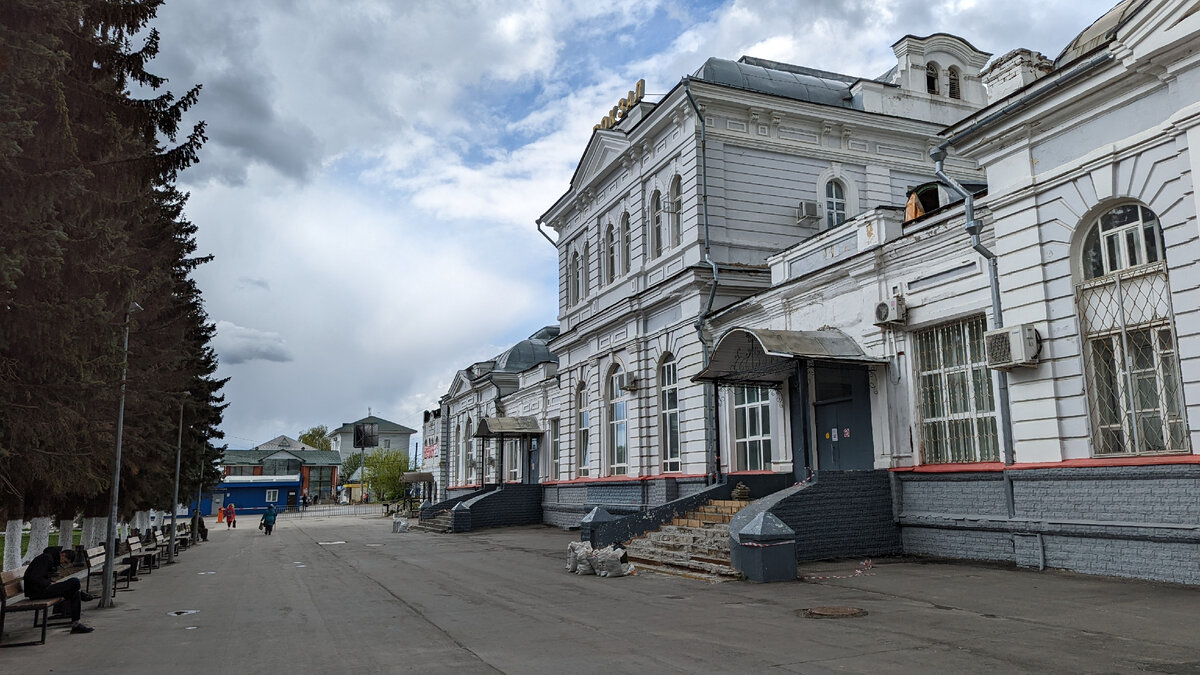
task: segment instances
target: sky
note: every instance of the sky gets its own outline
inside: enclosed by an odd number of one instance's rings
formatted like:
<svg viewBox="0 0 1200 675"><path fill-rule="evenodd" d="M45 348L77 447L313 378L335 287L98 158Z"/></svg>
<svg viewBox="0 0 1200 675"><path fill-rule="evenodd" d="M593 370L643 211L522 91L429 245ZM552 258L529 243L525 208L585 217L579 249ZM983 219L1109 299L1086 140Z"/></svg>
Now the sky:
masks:
<svg viewBox="0 0 1200 675"><path fill-rule="evenodd" d="M152 25L160 31L161 51L148 70L169 79L168 89L179 94L198 83L204 87L186 122L206 121L208 138L197 164L182 174L178 185L190 194L186 215L198 228L199 254L215 257L195 273L217 335L214 342L228 405L222 426L229 448L248 448L283 434L294 437L316 424L333 428L371 413L420 431L423 410L435 408L457 370L498 354L543 326L557 323L557 251L536 229L535 220L563 195L596 123L640 79L646 79L646 100L654 101L713 56L734 59L747 55L864 77L877 77L896 63L890 46L906 34L952 33L997 56L1022 46L1055 57L1074 36L1111 7L1116 0L754 0L714 1L650 0L478 2L444 0L167 0Z"/></svg>

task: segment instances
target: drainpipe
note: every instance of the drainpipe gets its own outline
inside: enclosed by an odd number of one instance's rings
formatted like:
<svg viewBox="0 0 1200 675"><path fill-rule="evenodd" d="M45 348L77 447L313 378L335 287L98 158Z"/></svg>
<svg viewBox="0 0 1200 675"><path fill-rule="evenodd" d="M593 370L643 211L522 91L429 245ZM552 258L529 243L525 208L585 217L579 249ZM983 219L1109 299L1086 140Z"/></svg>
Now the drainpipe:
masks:
<svg viewBox="0 0 1200 675"><path fill-rule="evenodd" d="M717 265L711 258L707 182L706 125L702 113L689 88L690 77L685 77L682 82L684 93L694 112L700 126L701 142L700 148L701 188L701 199L704 247L704 262L710 266L712 273L712 280L707 303L697 318L694 325L702 347L702 370L708 367L710 360L710 347L705 335L704 324L707 317L711 314L719 281L719 270ZM713 483L720 482L721 478L720 454L715 425L715 385L707 382L704 386L704 402L707 454L707 474Z"/></svg>
<svg viewBox="0 0 1200 675"><path fill-rule="evenodd" d="M982 222L975 219L973 195L960 184L944 172L944 161L947 155L947 148L973 135L982 129L1029 106L1113 59L1113 55L1107 51L1067 71L1058 74L1055 78L1000 109L978 120L932 149L929 153L935 164L935 174L947 186L964 198L965 223L964 228L971 238L971 247L988 261L989 281L991 296L991 317L994 330L1003 327L1001 300L999 290L997 260L995 254L981 243ZM1002 430L1003 456L1005 466L1011 466L1014 462L1011 415L1007 371L998 371L998 389L1000 424ZM1005 486L1006 506L1010 518L1016 515L1012 482L1009 474L1006 470L1003 475Z"/></svg>

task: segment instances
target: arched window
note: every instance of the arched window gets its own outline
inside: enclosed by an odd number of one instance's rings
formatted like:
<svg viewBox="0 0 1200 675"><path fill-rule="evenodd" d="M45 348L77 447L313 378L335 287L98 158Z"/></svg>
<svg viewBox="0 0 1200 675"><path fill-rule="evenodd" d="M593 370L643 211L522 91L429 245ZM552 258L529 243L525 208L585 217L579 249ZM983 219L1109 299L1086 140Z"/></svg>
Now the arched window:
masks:
<svg viewBox="0 0 1200 675"><path fill-rule="evenodd" d="M580 292L581 270L579 254L580 253L576 252L572 254L569 270L568 285L568 305L575 305L580 300Z"/></svg>
<svg viewBox="0 0 1200 675"><path fill-rule="evenodd" d="M926 81L927 93L935 95L939 93L939 69L936 63L928 62L926 68Z"/></svg>
<svg viewBox="0 0 1200 675"><path fill-rule="evenodd" d="M671 246L679 246L681 239L681 224L682 202L681 176L676 175L671 182L669 194L670 198L670 220Z"/></svg>
<svg viewBox="0 0 1200 675"><path fill-rule="evenodd" d="M840 180L833 179L826 183L826 229L830 229L844 222L846 218L846 202L845 187Z"/></svg>
<svg viewBox="0 0 1200 675"><path fill-rule="evenodd" d="M656 191L652 194L650 203L651 217L651 223L652 257L656 258L662 255L664 242L662 202L660 192Z"/></svg>
<svg viewBox="0 0 1200 675"><path fill-rule="evenodd" d="M622 369L619 365L614 367L610 373L607 390L609 427L608 442L608 455L609 475L626 475L628 471L628 413L625 388L626 379Z"/></svg>
<svg viewBox="0 0 1200 675"><path fill-rule="evenodd" d="M605 280L606 284L611 284L615 279L618 273L618 241L612 224L608 224L605 233Z"/></svg>
<svg viewBox="0 0 1200 675"><path fill-rule="evenodd" d="M590 273L591 269L590 246L590 242L585 242L582 257L582 276L580 294L580 298L586 298L590 292L591 288L591 280Z"/></svg>
<svg viewBox="0 0 1200 675"><path fill-rule="evenodd" d="M948 67L948 96L953 99L961 99L960 70L955 66Z"/></svg>
<svg viewBox="0 0 1200 675"><path fill-rule="evenodd" d="M456 425L454 435L453 450L451 454L452 465L450 474L457 482L461 483L463 478L462 469L464 461L460 442L461 432L461 427Z"/></svg>
<svg viewBox="0 0 1200 675"><path fill-rule="evenodd" d="M631 267L631 237L629 219L629 214L626 212L622 214L620 223L621 251L622 263L621 268L623 274L628 274Z"/></svg>
<svg viewBox="0 0 1200 675"><path fill-rule="evenodd" d="M677 472L681 470L680 459L679 407L677 365L674 355L668 354L662 359L659 369L660 413L662 456L662 472Z"/></svg>
<svg viewBox="0 0 1200 675"><path fill-rule="evenodd" d="M1079 252L1077 297L1090 411L1094 454L1104 455L1188 451L1188 437L1176 344L1174 319L1170 307L1166 268L1159 221L1150 208L1129 202L1107 210L1086 227Z"/></svg>
<svg viewBox="0 0 1200 675"><path fill-rule="evenodd" d="M590 473L589 440L589 430L590 424L586 383L581 382L577 388L576 397L576 455L577 477L587 477Z"/></svg>

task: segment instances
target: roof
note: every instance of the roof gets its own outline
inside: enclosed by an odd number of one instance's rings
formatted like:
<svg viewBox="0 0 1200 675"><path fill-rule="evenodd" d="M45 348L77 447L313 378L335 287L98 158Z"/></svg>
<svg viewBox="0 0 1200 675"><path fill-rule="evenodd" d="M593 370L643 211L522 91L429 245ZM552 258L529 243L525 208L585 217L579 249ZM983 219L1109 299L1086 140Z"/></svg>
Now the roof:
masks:
<svg viewBox="0 0 1200 675"><path fill-rule="evenodd" d="M1059 67L1074 60L1079 57L1108 42L1114 37L1117 30L1131 17L1147 4L1147 0L1123 0L1082 31L1069 43L1055 60L1055 67Z"/></svg>
<svg viewBox="0 0 1200 675"><path fill-rule="evenodd" d="M802 101L851 109L862 110L861 100L856 102L850 88L859 78L798 66L745 56L737 61L718 58L709 58L694 75L695 79L710 83Z"/></svg>
<svg viewBox="0 0 1200 675"><path fill-rule="evenodd" d="M294 456L305 465L318 466L341 465L341 457L338 452L316 450L297 442L295 446L281 446L264 444L248 450L226 450L221 463L226 466L237 465L258 465L265 459L279 452L285 452Z"/></svg>
<svg viewBox="0 0 1200 675"><path fill-rule="evenodd" d="M291 483L301 483L301 476L298 474L289 474L287 475L272 475L266 476L262 475L250 476L227 476L221 481L220 485L227 486L234 484L258 484Z"/></svg>
<svg viewBox="0 0 1200 675"><path fill-rule="evenodd" d="M378 433L414 434L418 431L373 415L370 415L354 422L343 423L341 426L329 432L329 436L341 433L353 433L355 424L366 423L373 423L378 425Z"/></svg>
<svg viewBox="0 0 1200 675"><path fill-rule="evenodd" d="M488 374L496 372L513 373L523 372L539 364L547 362L558 363L558 357L549 350L548 342L558 335L559 326L546 326L536 332L528 338L517 343L494 359L495 366Z"/></svg>
<svg viewBox="0 0 1200 675"><path fill-rule="evenodd" d="M536 418L531 416L519 416L517 417L488 417L481 419L473 437L479 438L492 437L504 434L518 435L527 434L537 435L542 433Z"/></svg>
<svg viewBox="0 0 1200 675"><path fill-rule="evenodd" d="M869 356L848 334L830 327L809 331L794 331L759 329L737 327L726 332L716 343L708 367L691 379L696 381L755 383L780 383L795 372L797 358L825 361L872 363L886 362L887 359Z"/></svg>

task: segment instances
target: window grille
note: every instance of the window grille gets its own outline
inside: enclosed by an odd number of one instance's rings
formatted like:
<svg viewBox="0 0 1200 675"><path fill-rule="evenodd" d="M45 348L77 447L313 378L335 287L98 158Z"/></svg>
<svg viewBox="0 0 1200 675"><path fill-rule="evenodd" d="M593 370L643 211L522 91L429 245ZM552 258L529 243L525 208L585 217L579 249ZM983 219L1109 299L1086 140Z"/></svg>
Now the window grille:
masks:
<svg viewBox="0 0 1200 675"><path fill-rule="evenodd" d="M978 317L942 325L916 333L914 337L917 355L921 447L923 463L943 463L999 461L999 439L991 371L987 369L983 338L986 328L985 317Z"/></svg>
<svg viewBox="0 0 1200 675"><path fill-rule="evenodd" d="M667 356L660 369L660 413L663 450L663 472L677 472L681 470L680 461L680 443L677 368L675 358Z"/></svg>
<svg viewBox="0 0 1200 675"><path fill-rule="evenodd" d="M737 470L753 471L769 469L772 456L770 401L770 389L762 387L734 387L734 436L735 458Z"/></svg>
<svg viewBox="0 0 1200 675"><path fill-rule="evenodd" d="M1093 448L1096 455L1172 452L1186 452L1189 448L1172 316L1169 304L1166 266L1162 261L1088 280L1077 287L1077 301L1084 342L1084 359L1089 395ZM1116 264L1120 264L1120 256L1136 252L1138 243L1132 234L1127 234L1108 250Z"/></svg>

